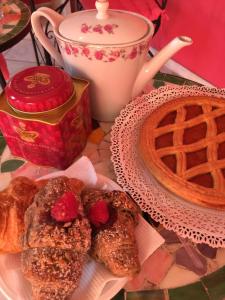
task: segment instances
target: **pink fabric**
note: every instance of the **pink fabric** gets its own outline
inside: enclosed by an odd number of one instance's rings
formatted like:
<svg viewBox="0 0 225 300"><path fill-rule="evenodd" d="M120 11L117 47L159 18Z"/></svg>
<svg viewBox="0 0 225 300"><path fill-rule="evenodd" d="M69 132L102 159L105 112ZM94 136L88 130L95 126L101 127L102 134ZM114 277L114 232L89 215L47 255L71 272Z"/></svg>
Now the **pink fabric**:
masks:
<svg viewBox="0 0 225 300"><path fill-rule="evenodd" d="M124 0L109 0L109 7L113 9L119 9L131 11L139 13L143 15L151 20L154 20L158 18L162 11L161 10L155 2L154 0L128 0L130 1ZM81 0L82 6L86 9L91 9L95 8L95 1L97 0Z"/></svg>
<svg viewBox="0 0 225 300"><path fill-rule="evenodd" d="M7 80L9 79L9 72L8 70L6 61L3 55L3 54L0 53L0 68L3 75L6 81Z"/></svg>
<svg viewBox="0 0 225 300"><path fill-rule="evenodd" d="M219 87L225 87L225 55L224 51L225 47L225 0L198 0L200 1L192 0L186 1L174 0L168 2L166 10L169 17L168 22L163 22L157 34L150 45L157 49L160 49L173 38L180 35L186 35L192 37L194 43L189 47L184 48L173 57L173 59L206 80Z"/></svg>

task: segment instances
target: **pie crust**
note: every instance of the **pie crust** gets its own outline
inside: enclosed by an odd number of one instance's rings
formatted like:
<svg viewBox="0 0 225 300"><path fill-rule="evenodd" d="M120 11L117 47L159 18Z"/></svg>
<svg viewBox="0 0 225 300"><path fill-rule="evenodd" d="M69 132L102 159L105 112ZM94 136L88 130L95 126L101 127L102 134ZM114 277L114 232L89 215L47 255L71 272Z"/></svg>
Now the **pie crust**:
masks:
<svg viewBox="0 0 225 300"><path fill-rule="evenodd" d="M164 104L151 113L145 120L141 129L138 146L138 150L141 157L148 170L156 179L170 191L186 200L199 205L219 209L225 209L225 99L205 96L192 96L172 100Z"/></svg>

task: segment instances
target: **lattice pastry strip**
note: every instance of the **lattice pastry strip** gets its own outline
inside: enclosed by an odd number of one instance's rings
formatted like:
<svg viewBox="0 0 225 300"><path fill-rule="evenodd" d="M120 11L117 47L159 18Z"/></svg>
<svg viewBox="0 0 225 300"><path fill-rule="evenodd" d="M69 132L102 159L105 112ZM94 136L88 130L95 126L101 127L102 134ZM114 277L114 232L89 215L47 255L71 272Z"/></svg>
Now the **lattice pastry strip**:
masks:
<svg viewBox="0 0 225 300"><path fill-rule="evenodd" d="M219 166L214 165L217 161L217 142L216 144L214 140L210 142L208 142L207 153L208 160L208 164L207 167L209 168L204 170L207 171L211 171L212 176L214 180L214 188L220 191L224 191L224 178L222 173L221 168L223 165L222 163L221 167ZM207 126L207 137L208 139L212 138L217 137L217 127L215 121L215 112L214 115L212 113L208 119ZM206 114L212 111L212 106L211 106L207 104L203 105L203 112ZM223 111L220 112L223 113Z"/></svg>
<svg viewBox="0 0 225 300"><path fill-rule="evenodd" d="M211 97L185 97L167 102L153 112L145 121L141 130L139 144L139 151L147 167L155 177L171 191L188 200L206 206L211 206L225 209L225 103L222 99ZM219 157L219 146L223 150Z"/></svg>
<svg viewBox="0 0 225 300"><path fill-rule="evenodd" d="M177 151L176 154L177 165L176 169L177 169L176 171L179 176L183 177L185 172L186 166L186 159L185 152L183 151ZM174 131L173 137L173 141L174 147L181 146L183 137L184 129L185 128L181 127ZM177 110L176 122L179 123L183 124L183 123L185 119L185 111L184 107L179 107Z"/></svg>

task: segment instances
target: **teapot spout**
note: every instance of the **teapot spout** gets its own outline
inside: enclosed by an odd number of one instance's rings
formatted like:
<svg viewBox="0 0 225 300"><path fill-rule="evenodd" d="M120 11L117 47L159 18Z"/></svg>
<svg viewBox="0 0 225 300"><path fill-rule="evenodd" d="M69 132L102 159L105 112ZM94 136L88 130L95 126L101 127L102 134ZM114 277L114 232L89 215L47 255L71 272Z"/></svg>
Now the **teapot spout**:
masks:
<svg viewBox="0 0 225 300"><path fill-rule="evenodd" d="M156 54L154 58L144 64L139 73L137 76L132 93L132 98L135 97L140 94L143 89L148 82L160 69L175 53L185 46L191 45L193 40L189 37L183 36L179 36L174 39L167 44L161 51Z"/></svg>

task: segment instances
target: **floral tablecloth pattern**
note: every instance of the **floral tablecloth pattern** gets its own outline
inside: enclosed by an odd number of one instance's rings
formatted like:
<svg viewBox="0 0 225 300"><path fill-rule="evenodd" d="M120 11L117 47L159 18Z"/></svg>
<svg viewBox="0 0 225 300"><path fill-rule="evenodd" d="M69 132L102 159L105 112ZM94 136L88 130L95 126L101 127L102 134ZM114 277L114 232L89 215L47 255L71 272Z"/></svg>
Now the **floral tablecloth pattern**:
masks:
<svg viewBox="0 0 225 300"><path fill-rule="evenodd" d="M203 244L194 245L191 241L181 239L174 233L165 229L159 224L155 222L148 215L144 214L144 216L160 233L166 240L165 244L160 248L145 262L140 274L126 285L114 299L117 300L205 300L225 300L225 249L215 249ZM94 128L88 139L87 145L82 154L88 157L92 162L97 172L106 176L116 181L116 178L111 160L110 143L110 138L112 123L94 123ZM12 157L1 133L0 136L0 189L4 188L14 176L24 175L35 178L56 170L51 168L37 166L20 158ZM151 85L146 88L144 92L148 92L152 87L157 88L165 84L176 85L192 85L197 83L179 77L162 73L158 73L155 77Z"/></svg>

